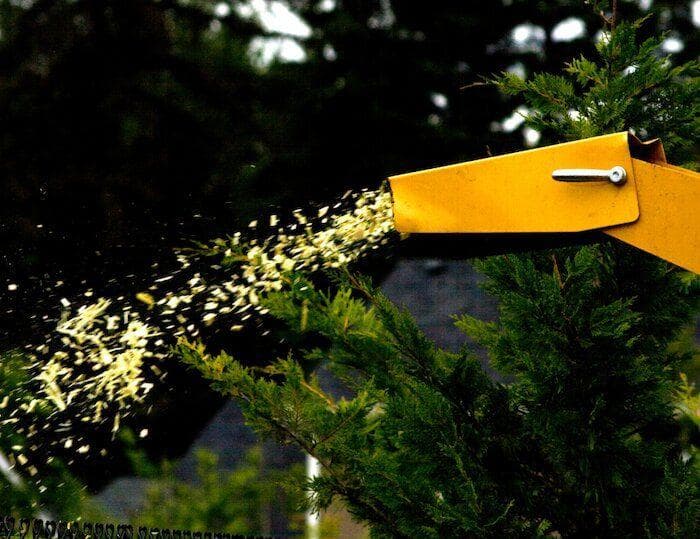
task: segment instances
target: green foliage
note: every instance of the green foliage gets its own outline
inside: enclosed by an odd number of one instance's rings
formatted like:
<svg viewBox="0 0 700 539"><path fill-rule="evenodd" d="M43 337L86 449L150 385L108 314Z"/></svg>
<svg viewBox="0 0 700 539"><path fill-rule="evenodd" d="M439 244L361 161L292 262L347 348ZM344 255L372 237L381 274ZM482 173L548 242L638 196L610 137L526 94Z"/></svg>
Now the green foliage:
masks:
<svg viewBox="0 0 700 539"><path fill-rule="evenodd" d="M188 530L204 530L237 534L249 534L260 533L265 527L266 515L280 485L293 482L299 483L304 476L300 466L285 472L270 471L263 466L263 455L260 447L253 447L247 452L242 461L234 470L227 471L220 468L217 455L203 448L197 452L196 483L177 479L172 464L164 464L159 478L150 482L146 490L146 498L141 508L130 515L130 520L144 526ZM291 520L291 529L298 528L302 525L303 516L296 511L301 501L292 495L290 489L290 495L286 497L285 515Z"/></svg>
<svg viewBox="0 0 700 539"><path fill-rule="evenodd" d="M0 474L0 506L3 514L31 515L41 511L47 511L56 518L69 519L81 518L96 519L101 517L100 511L90 500L83 485L73 476L63 462L56 458L41 463L40 469L34 466L34 462L27 466L20 466L14 455L32 454L25 433L19 433L15 423L5 421L12 418L8 412L17 409L22 402L28 402L31 398L21 390L26 374L27 358L19 352L8 352L0 355L0 400L3 404L0 408L0 450L13 466L13 471L17 480L11 481L6 475Z"/></svg>
<svg viewBox="0 0 700 539"><path fill-rule="evenodd" d="M563 75L539 74L526 81L513 74L505 73L495 81L501 90L508 95L523 95L532 111L526 119L530 126L558 138L579 139L607 133L632 130L642 137L660 137L668 153L681 163L691 160L700 121L700 63L696 60L674 67L669 57L662 54L660 47L663 37L652 37L639 42L638 35L647 18L633 23L622 23L613 30L605 31L596 46L598 57L595 61L581 56L566 65Z"/></svg>
<svg viewBox="0 0 700 539"><path fill-rule="evenodd" d="M700 508L693 425L682 427L676 419L696 405L691 388L681 385L678 370L690 353L675 341L696 315L700 290L696 277L615 241L580 247L497 257L480 262L488 291L500 301L499 321L488 323L464 315L455 323L487 351L496 370L510 377L508 383L493 382L470 352L448 353L427 340L408 312L398 309L365 282L347 275L335 293L324 293L297 275L290 292L265 298L265 306L286 325L291 354L263 369L246 368L224 352L212 357L201 344L181 342L178 349L188 364L198 369L218 390L239 402L249 423L262 435L295 444L320 460L323 472L305 484L312 507L324 508L340 496L355 516L369 523L375 536L416 537L691 537L697 530ZM576 138L633 128L642 136L660 136L675 159L689 159L697 112L697 64L673 67L657 53L658 40L638 40L641 23L607 27L609 38L599 44L596 61L581 58L569 64L563 75L539 75L528 81L504 74L497 84L511 95L523 95L531 108L530 123L560 138ZM336 372L353 392L351 398L338 398L323 390L312 370L321 362Z"/></svg>
<svg viewBox="0 0 700 539"><path fill-rule="evenodd" d="M499 323L487 324L464 316L457 324L488 350L496 368L516 378L511 388L519 407L527 411L523 416L526 428L559 481L560 497L574 502L549 507L551 522L567 522L566 530L582 529L597 536L608 530L636 530L651 535L678 532L669 527L673 506L664 491L671 485L691 486L690 465L682 462L679 428L672 417L679 367L686 358L667 349L680 327L691 321L698 293L689 294L682 285L679 271L670 271L666 264L614 243L546 253L500 257L485 261L479 266L488 278L486 288L500 300ZM580 514L588 514L588 522L577 523Z"/></svg>
<svg viewBox="0 0 700 539"><path fill-rule="evenodd" d="M698 391L697 382L689 382L688 375L683 372L680 375L681 382L680 387L677 392L676 403L676 417L680 425L681 429L680 439L685 451L694 461L698 476L700 477L700 433L700 394Z"/></svg>
<svg viewBox="0 0 700 539"><path fill-rule="evenodd" d="M530 296L513 293L502 324L514 330L501 339L495 326L464 318L458 324L504 356L501 366L511 365L510 372L526 371L511 385L491 382L470 353L451 354L435 347L417 328L411 317L357 280L333 295L323 294L298 277L292 293L273 295L265 305L293 331L323 345L308 347L298 361L283 359L264 369L246 368L224 353L212 358L202 346L181 342L180 353L221 391L239 401L250 424L262 435L297 445L320 460L324 473L307 484L314 507L328 507L335 497L342 497L354 515L370 523L378 536L518 536L556 531L566 534L601 534L604 529L650 536L675 534L693 525L693 485L687 480L691 464L681 461L679 447L664 429L672 428L671 369L675 357L646 362L628 352L629 345L646 351L646 344L629 338L642 319L622 300L598 305L588 289L575 286L575 275L593 262L582 255L565 275L567 294L578 295L579 328L588 327L588 349L607 349L605 356L562 357L555 343L564 342L558 310L563 303L558 278L532 287ZM337 399L322 390L314 373L304 375L304 369L323 358L355 391L352 399ZM525 324L514 313L532 312L534 301L543 317ZM525 265L513 274L512 283L523 282L534 267ZM655 489L660 499L639 500L639 489ZM677 316L688 317L687 301L680 307Z"/></svg>
<svg viewBox="0 0 700 539"><path fill-rule="evenodd" d="M261 370L244 367L224 353L212 358L201 346L181 342L180 351L187 362L200 370L219 390L231 395L241 404L248 421L258 432L299 446L320 460L324 473L306 484L314 508L327 508L335 497L342 497L353 514L373 524L375 534L435 537L470 533L481 535L498 530L511 532L535 529L537 523L523 520L510 495L487 470L513 451L511 432L518 430L517 419L508 415L508 399L504 388L493 384L482 371L477 360L468 354L451 354L435 348L416 327L411 317L357 281L355 291L373 298L371 307L345 289L333 295L323 294L299 277L291 294L274 294L266 305L293 330L328 344L309 348L300 362L284 358ZM354 387L353 399L335 398L324 391L313 373L305 375L303 366L316 363L322 356Z"/></svg>

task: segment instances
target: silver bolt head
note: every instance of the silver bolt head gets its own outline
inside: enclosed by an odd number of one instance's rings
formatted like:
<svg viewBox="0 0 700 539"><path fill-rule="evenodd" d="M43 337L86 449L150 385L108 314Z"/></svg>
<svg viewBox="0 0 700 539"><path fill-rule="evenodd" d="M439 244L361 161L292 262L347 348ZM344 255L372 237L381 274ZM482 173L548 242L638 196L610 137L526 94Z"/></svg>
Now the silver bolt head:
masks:
<svg viewBox="0 0 700 539"><path fill-rule="evenodd" d="M610 169L609 176L609 181L614 184L620 185L626 182L627 176L626 170L621 166L616 166Z"/></svg>

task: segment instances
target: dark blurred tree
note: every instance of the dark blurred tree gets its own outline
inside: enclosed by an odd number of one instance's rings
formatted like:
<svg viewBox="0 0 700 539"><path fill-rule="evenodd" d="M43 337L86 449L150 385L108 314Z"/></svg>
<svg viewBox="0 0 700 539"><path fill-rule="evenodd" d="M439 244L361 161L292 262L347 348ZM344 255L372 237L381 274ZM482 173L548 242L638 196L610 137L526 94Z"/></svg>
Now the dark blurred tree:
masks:
<svg viewBox="0 0 700 539"><path fill-rule="evenodd" d="M299 464L283 472L267 469L263 465L264 460L261 447L256 446L249 449L235 470L225 470L220 467L217 455L208 450L201 449L196 452L196 482L189 482L176 478L176 473L171 464L165 463L157 478L151 480L146 488L144 500L139 509L131 512L129 521L150 527L168 527L173 529L211 531L245 535L269 533L266 513L284 485L304 480L303 466ZM290 529L299 530L303 528L304 515L298 511L301 504L298 493L289 489L288 496L284 498L284 507L280 509L290 521Z"/></svg>

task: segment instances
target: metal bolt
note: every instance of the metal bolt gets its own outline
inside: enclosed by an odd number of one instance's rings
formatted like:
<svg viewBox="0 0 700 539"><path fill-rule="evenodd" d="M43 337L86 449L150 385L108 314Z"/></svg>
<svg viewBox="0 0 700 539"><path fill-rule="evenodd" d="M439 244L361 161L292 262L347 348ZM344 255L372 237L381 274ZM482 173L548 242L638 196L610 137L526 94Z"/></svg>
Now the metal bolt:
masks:
<svg viewBox="0 0 700 539"><path fill-rule="evenodd" d="M552 176L556 181L569 182L578 182L609 181L616 185L621 185L625 183L627 178L627 171L621 166L616 166L608 170L602 169L558 169L552 172Z"/></svg>

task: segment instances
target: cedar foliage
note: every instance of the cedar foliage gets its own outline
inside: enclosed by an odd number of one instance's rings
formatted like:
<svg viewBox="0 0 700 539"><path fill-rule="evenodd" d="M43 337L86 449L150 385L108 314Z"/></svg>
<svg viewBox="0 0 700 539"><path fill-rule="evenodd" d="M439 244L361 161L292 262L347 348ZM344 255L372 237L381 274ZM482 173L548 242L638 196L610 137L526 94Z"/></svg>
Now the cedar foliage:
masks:
<svg viewBox="0 0 700 539"><path fill-rule="evenodd" d="M338 277L337 292L323 292L301 275L291 275L292 291L264 299L273 316L285 323L291 353L262 370L245 367L226 353L211 356L201 344L181 342L180 354L219 390L241 404L248 421L260 435L298 446L320 460L323 472L305 485L312 507L322 509L340 497L356 517L368 523L376 537L690 537L696 532L700 510L696 459L674 416L674 397L680 389L679 371L685 356L669 347L697 311L700 288L697 277L613 240L592 245L491 258L479 263L488 291L500 300L499 322L485 322L466 316L456 319L457 326L487 350L494 367L510 381L494 382L467 348L456 354L438 348L425 337L407 311L397 308L363 279L348 274ZM527 121L558 141L630 129L641 135L662 137L671 160L692 161L692 137L697 131L697 63L674 68L659 52L659 39L638 40L641 23L615 25L610 19L596 59L579 58L568 64L562 75L538 75L528 82L508 74L494 80L506 93L524 95L533 111ZM323 363L335 371L352 391L352 398L339 398L323 390L311 367Z"/></svg>
<svg viewBox="0 0 700 539"><path fill-rule="evenodd" d="M196 482L177 479L174 464L167 461L147 485L144 498L138 509L129 512L130 521L151 528L157 528L167 524L171 529L194 530L207 530L242 535L258 533L265 528L266 513L275 496L278 483L299 482L303 476L302 465L283 472L263 468L263 454L261 446L254 446L247 451L234 470L224 469L220 464L218 455L207 449L198 449L195 454L196 462ZM292 496L285 500L284 514L290 519L290 528L302 528L303 516L296 513L297 500Z"/></svg>

